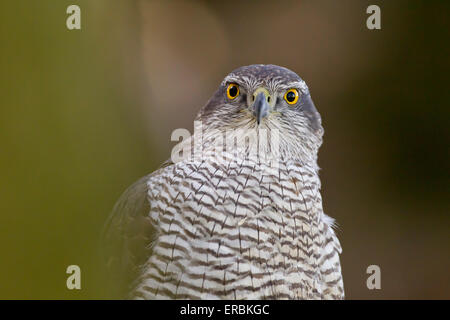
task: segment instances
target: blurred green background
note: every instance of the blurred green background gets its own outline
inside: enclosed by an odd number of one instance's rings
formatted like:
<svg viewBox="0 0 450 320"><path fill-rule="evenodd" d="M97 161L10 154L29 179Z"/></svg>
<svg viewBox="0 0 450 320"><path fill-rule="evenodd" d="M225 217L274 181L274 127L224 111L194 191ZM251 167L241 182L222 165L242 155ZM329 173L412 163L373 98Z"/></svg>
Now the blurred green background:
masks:
<svg viewBox="0 0 450 320"><path fill-rule="evenodd" d="M184 127L191 130L194 117L227 73L238 66L259 63L279 64L294 70L308 83L315 103L322 115L325 131L324 144L319 154L325 211L339 222L338 235L343 246L342 263L347 299L373 299L450 298L449 146L450 142L448 9L443 2L393 1L229 1L67 1L63 0L17 1L7 0L0 3L0 170L0 299L85 299L106 297L97 262L97 242L102 225L121 192L136 179L152 171L170 156L172 129ZM366 8L370 3L381 6L382 30L372 31L366 28ZM78 264L82 271L82 291L66 289L66 266ZM383 289L371 291L366 288L366 267L372 264L380 265ZM72 3L81 7L81 30L66 29L66 9Z"/></svg>

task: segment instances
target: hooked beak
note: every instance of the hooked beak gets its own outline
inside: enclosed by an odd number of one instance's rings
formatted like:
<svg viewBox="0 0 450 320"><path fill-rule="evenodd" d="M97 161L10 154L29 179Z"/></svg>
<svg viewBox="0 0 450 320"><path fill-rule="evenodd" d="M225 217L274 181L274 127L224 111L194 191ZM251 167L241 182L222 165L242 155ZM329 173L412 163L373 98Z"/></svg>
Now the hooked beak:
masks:
<svg viewBox="0 0 450 320"><path fill-rule="evenodd" d="M253 106L253 114L255 117L258 125L259 125L262 119L266 117L269 113L270 108L267 100L268 96L265 92L261 91L256 95L256 97Z"/></svg>

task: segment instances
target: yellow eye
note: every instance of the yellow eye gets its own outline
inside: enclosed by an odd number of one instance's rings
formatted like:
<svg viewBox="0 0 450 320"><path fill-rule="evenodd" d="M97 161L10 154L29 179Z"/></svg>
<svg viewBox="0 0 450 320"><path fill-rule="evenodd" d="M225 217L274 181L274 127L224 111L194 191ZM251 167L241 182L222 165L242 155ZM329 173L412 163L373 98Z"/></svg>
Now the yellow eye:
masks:
<svg viewBox="0 0 450 320"><path fill-rule="evenodd" d="M237 84L233 83L232 83L228 85L227 90L227 97L232 100L236 98L239 94L239 86Z"/></svg>
<svg viewBox="0 0 450 320"><path fill-rule="evenodd" d="M295 89L290 89L285 93L284 98L288 104L292 105L296 103L297 103L299 96L298 91Z"/></svg>

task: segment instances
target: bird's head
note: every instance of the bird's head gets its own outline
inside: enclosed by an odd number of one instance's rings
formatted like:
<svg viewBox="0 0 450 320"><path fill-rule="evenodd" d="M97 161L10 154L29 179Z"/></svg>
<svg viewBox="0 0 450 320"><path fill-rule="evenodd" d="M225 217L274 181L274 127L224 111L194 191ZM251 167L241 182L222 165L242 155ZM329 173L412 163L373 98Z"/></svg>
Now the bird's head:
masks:
<svg viewBox="0 0 450 320"><path fill-rule="evenodd" d="M270 131L276 128L280 136L280 146L281 152L284 156L304 160L315 160L317 156L317 151L322 141L323 129L321 123L321 118L313 103L306 83L294 72L286 68L273 65L251 65L238 68L225 77L218 89L198 115L197 120L201 121L205 130L212 129L216 131L230 131L238 129L243 129L254 132L263 129Z"/></svg>

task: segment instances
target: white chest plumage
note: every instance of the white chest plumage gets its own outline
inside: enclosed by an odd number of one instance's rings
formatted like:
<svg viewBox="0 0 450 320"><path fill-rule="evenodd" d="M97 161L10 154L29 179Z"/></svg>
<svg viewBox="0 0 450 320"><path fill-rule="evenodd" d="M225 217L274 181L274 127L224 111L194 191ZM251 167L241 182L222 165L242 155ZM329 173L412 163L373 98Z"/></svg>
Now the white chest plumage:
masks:
<svg viewBox="0 0 450 320"><path fill-rule="evenodd" d="M262 164L250 161L238 161L222 162L210 159L202 161L185 161L166 167L147 181L150 208L149 215L157 231L151 256L144 265L132 296L136 298L251 299L310 299L343 298L343 287L339 259L340 245L331 227L332 220L323 214L319 180L316 170L303 164L281 160L277 168L269 168Z"/></svg>

